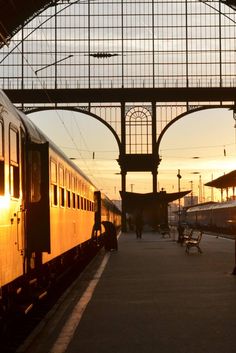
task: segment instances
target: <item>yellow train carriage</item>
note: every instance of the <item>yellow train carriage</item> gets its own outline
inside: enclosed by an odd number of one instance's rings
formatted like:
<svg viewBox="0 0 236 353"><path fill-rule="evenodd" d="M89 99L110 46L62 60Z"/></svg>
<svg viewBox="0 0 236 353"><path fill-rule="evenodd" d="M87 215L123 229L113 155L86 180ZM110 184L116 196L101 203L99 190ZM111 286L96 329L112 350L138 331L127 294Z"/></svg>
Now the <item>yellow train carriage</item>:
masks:
<svg viewBox="0 0 236 353"><path fill-rule="evenodd" d="M49 252L43 254L43 263L50 260L91 239L92 231L94 223L94 195L95 187L88 182L84 177L74 166L70 164L51 148L49 151L49 172L50 178L49 182L50 198L49 196L50 210L50 248Z"/></svg>
<svg viewBox="0 0 236 353"><path fill-rule="evenodd" d="M24 169L23 159L25 142L25 132L23 127L14 107L9 103L4 94L0 93L0 288L24 274L24 201L23 197Z"/></svg>
<svg viewBox="0 0 236 353"><path fill-rule="evenodd" d="M29 310L37 298L36 293L48 287L54 278L77 261L94 252L95 247L102 245L103 237L101 230L101 221L108 220L115 223L118 228L120 224L120 213L109 199L100 193L82 171L67 157L22 113L13 106L4 93L0 91L0 312L6 311L10 308L15 307L16 302Z"/></svg>
<svg viewBox="0 0 236 353"><path fill-rule="evenodd" d="M38 267L49 261L57 260L59 256L68 256L69 251L83 244L91 239L94 222L94 194L95 188L89 180L78 167L59 150L56 145L47 138L34 126L35 131L40 135L40 143L34 141L34 137L28 145L28 157L27 162L29 172L27 190L28 198L27 207L26 230L27 246L28 254L31 258L28 262L31 269ZM22 117L26 124L30 123L23 117Z"/></svg>

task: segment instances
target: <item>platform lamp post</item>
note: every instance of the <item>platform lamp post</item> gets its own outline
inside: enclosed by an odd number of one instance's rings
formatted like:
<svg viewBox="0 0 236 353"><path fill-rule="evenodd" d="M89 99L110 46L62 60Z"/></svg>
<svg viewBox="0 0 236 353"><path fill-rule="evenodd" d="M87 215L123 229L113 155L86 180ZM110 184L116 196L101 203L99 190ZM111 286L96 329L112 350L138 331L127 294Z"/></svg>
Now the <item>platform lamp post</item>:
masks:
<svg viewBox="0 0 236 353"><path fill-rule="evenodd" d="M182 229L180 219L181 212L180 207L180 180L182 177L180 173L180 169L178 169L178 175L177 173L178 183L178 191L179 195L178 204L178 242L180 243L182 241L181 236L182 236L182 232L181 229Z"/></svg>

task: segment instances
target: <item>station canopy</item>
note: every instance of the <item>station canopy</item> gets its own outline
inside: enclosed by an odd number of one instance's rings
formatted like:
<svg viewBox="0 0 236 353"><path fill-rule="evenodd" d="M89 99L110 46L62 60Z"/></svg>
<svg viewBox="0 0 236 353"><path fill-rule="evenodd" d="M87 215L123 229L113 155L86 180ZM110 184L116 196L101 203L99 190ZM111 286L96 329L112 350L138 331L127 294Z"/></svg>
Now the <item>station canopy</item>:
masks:
<svg viewBox="0 0 236 353"><path fill-rule="evenodd" d="M36 16L50 6L60 1L58 0L0 0L0 48L5 44L7 44L13 35L18 32L20 28L26 24Z"/></svg>
<svg viewBox="0 0 236 353"><path fill-rule="evenodd" d="M236 187L236 170L233 171L218 178L213 180L212 181L205 184L207 186L223 189L224 189L232 187Z"/></svg>
<svg viewBox="0 0 236 353"><path fill-rule="evenodd" d="M124 192L120 191L120 196L121 194L122 201L125 205L126 210L127 212L131 212L138 208L148 209L151 208L155 208L159 206L160 205L166 205L171 202L180 199L192 191L190 190L186 191L185 191L173 193L167 193L166 191L162 191L155 193L145 193L145 194L129 192Z"/></svg>

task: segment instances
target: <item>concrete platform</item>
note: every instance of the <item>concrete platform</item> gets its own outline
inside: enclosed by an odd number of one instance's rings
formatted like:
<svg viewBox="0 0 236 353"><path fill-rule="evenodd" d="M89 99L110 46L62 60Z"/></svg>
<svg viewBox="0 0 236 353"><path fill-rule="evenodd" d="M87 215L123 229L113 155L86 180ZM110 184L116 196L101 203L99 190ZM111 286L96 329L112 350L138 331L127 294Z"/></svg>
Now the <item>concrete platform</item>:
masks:
<svg viewBox="0 0 236 353"><path fill-rule="evenodd" d="M47 317L31 338L18 352L31 353L57 353L61 352L72 353L154 353L232 353L236 351L236 276L231 275L234 265L234 241L204 235L201 244L203 254L199 254L192 248L190 255L185 253L185 248L169 238L163 239L159 233L144 233L142 240L136 240L134 233L122 234L119 240L119 252L111 252L106 267L99 280L92 296L84 312L78 302L91 279L97 276L96 271L105 255L103 251L92 263L85 272L56 305L54 309ZM75 328L60 336L66 322Z"/></svg>

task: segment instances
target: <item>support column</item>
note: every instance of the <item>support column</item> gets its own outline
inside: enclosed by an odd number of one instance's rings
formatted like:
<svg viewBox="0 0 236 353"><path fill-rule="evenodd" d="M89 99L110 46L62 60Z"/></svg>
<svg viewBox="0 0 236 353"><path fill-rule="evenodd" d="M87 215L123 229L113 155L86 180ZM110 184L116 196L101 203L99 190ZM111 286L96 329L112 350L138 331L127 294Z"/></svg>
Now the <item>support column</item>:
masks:
<svg viewBox="0 0 236 353"><path fill-rule="evenodd" d="M155 161L158 161L158 165L159 163L159 156L157 156L156 144L157 134L157 120L156 107L156 103L154 100L152 103L152 148L153 162L154 164L152 172L153 178L153 193L156 193L157 191L157 174L158 174L157 170L157 166L155 165Z"/></svg>
<svg viewBox="0 0 236 353"><path fill-rule="evenodd" d="M121 177L121 182L122 192L123 196L126 191L126 175L127 171L124 167L124 159L126 151L126 123L125 106L125 102L121 102L121 144L120 157ZM125 205L123 199L122 201L122 220L121 222L122 232L126 232L127 231L126 220L126 210Z"/></svg>
<svg viewBox="0 0 236 353"><path fill-rule="evenodd" d="M126 216L126 208L123 200L122 202L122 223L121 221L122 232L126 232L127 231ZM124 195L126 191L126 171L121 170L122 186L122 194Z"/></svg>
<svg viewBox="0 0 236 353"><path fill-rule="evenodd" d="M157 193L157 188L158 190L157 185L157 177L158 173L156 169L155 171L152 171L153 179L153 193Z"/></svg>

